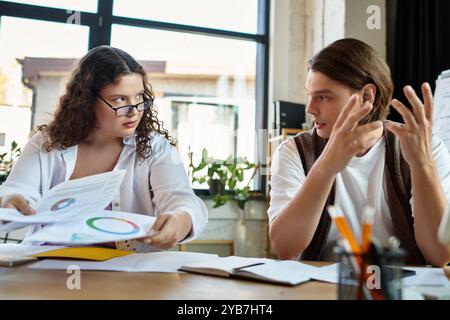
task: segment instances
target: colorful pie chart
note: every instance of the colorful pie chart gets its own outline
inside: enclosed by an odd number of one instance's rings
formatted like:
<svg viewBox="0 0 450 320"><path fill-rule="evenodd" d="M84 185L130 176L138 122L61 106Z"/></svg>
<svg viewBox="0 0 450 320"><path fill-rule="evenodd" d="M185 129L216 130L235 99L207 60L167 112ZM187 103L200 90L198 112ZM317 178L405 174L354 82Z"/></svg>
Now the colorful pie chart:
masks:
<svg viewBox="0 0 450 320"><path fill-rule="evenodd" d="M133 222L125 219L113 217L94 217L87 220L86 223L89 227L95 230L106 233L118 235L130 235L135 234L139 232L139 226ZM108 220L111 222L115 222L114 225L109 224L105 224L100 227L99 222L103 221ZM129 230L127 231L123 231L125 225ZM121 230L117 230L119 227ZM114 230L112 229L117 228Z"/></svg>
<svg viewBox="0 0 450 320"><path fill-rule="evenodd" d="M66 198L61 200L60 200L54 204L53 205L51 208L51 211L56 211L67 208L76 202L76 199L74 198Z"/></svg>

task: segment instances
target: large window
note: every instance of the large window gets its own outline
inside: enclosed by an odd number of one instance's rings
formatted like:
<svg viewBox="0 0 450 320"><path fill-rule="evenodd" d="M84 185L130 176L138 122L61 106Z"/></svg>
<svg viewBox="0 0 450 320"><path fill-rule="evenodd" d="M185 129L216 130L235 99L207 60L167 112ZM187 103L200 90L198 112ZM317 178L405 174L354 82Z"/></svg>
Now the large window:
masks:
<svg viewBox="0 0 450 320"><path fill-rule="evenodd" d="M245 157L251 161L255 159L255 98L256 46L254 42L160 30L113 25L111 41L112 46L122 48L140 60L145 65L158 61L162 62L164 67L157 72L150 72L149 77L157 98L154 104L158 107L159 117L169 131L177 140L178 150L187 167L189 163L188 152L193 152L195 163L199 162L203 148L207 148L209 154L217 158L225 159L231 155ZM149 39L137 47L134 39Z"/></svg>
<svg viewBox="0 0 450 320"><path fill-rule="evenodd" d="M48 122L57 102L58 98L63 92L68 73L73 68L74 62L88 51L88 41L89 31L87 27L76 25L3 16L0 19L0 72L0 132L5 135L5 142L3 147L0 146L0 154L6 152L14 140L22 147L27 141L29 133L32 126ZM17 40L20 34L20 41Z"/></svg>
<svg viewBox="0 0 450 320"><path fill-rule="evenodd" d="M258 148L258 129L266 129L267 106L268 0L88 0L80 1L28 0L0 1L0 108L28 110L29 116L14 124L14 130L22 130L21 137L33 126L48 121L76 61L91 48L104 44L121 48L137 58L145 67L156 95L156 103L160 118L173 137L177 138L179 152L187 168L189 164L188 152L194 152L194 165L198 162L203 148L207 149L211 157L224 159L231 155L243 157L254 163L264 163L265 158ZM254 185L255 190L263 189L264 177L259 176ZM5 133L8 124L0 124L0 133ZM6 145L12 136L8 131L5 135ZM206 185L196 185L196 189L203 189Z"/></svg>
<svg viewBox="0 0 450 320"><path fill-rule="evenodd" d="M62 0L64 1L58 0L8 0L8 2L12 2L22 4L26 4L45 7L65 9L69 10L78 11L92 12L93 13L97 12L98 0Z"/></svg>
<svg viewBox="0 0 450 320"><path fill-rule="evenodd" d="M114 16L120 16L150 20L211 28L257 34L258 0L144 0L115 0L113 12Z"/></svg>

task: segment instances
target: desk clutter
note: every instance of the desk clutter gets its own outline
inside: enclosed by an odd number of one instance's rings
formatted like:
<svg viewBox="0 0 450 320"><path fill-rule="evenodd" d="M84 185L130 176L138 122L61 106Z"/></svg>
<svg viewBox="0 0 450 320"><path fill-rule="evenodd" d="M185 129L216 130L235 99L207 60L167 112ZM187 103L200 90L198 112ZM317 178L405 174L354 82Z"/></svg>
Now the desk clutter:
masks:
<svg viewBox="0 0 450 320"><path fill-rule="evenodd" d="M368 208L364 211L362 225L358 225L356 217L349 217L337 206L330 206L328 211L340 234L341 240L335 250L338 258L337 263L319 267L297 261L282 261L273 259L241 257L237 256L220 257L214 254L178 251L166 251L143 253L136 253L93 245L59 246L35 246L20 244L0 244L0 266L13 267L29 262L28 270L67 270L76 266L83 271L91 270L95 271L176 273L185 272L201 275L223 277L231 279L244 279L288 286L297 286L313 280L337 285L338 299L347 300L365 299L370 300L433 299L449 299L450 283L443 269L404 267L405 252L400 249L399 241L392 237L388 250L382 248L372 236L373 210ZM60 232L56 232L59 240L62 236ZM52 233L47 232L47 237Z"/></svg>
<svg viewBox="0 0 450 320"><path fill-rule="evenodd" d="M236 277L276 283L286 285L297 285L312 280L324 281L337 284L337 265L316 267L295 261L280 261L263 258L251 258L234 256L222 257L212 254L189 252L167 251L144 253L132 253L128 251L96 247L69 247L47 246L30 246L19 244L2 244L0 248L0 255L37 259L41 260L30 265L28 269L51 270L67 270L69 266L76 265L82 270L92 270L134 272L185 272L226 277Z"/></svg>
<svg viewBox="0 0 450 320"><path fill-rule="evenodd" d="M361 226L359 225L357 217L344 212L337 204L327 208L331 218L337 229L341 238L339 246L334 249L338 260L338 299L343 300L399 300L413 298L424 297L424 294L413 295L423 288L437 287L440 291L439 298L447 297L450 289L449 281L442 268L412 268L403 266L407 256L407 252L400 248L400 241L394 237L389 238L389 248L383 248L373 236L374 208L366 207L363 212Z"/></svg>
<svg viewBox="0 0 450 320"><path fill-rule="evenodd" d="M186 272L201 275L222 277L231 279L243 279L288 286L294 286L313 281L319 281L332 284L337 284L338 298L343 299L357 299L353 294L358 293L358 285L354 286L350 291L342 292L344 286L349 290L347 274L343 274L343 270L349 271L348 267L341 262L319 267L296 261L282 261L264 258L253 258L233 256L225 257L220 257L214 254L173 251L167 251L144 253L132 253L128 251L97 247L30 246L21 244L0 244L0 262L4 256L8 259L24 260L30 264L26 267L31 272L35 270L61 270L66 271L70 267L76 266L83 271L94 271L175 273ZM450 283L443 270L439 268L411 267L401 267L400 286L402 299L450 299ZM4 262L3 266L14 267L20 264L12 264Z"/></svg>
<svg viewBox="0 0 450 320"><path fill-rule="evenodd" d="M397 239L391 238L391 248L388 250L383 249L372 236L372 230L374 218L374 209L369 207L364 208L362 220L362 226L359 225L357 217L345 214L339 206L328 206L328 211L341 237L340 246L335 248L335 252L340 262L339 267L339 277L338 298L344 300L401 300L402 296L402 277L409 275L414 275L414 272L402 272L402 268L406 253L398 247L401 245Z"/></svg>

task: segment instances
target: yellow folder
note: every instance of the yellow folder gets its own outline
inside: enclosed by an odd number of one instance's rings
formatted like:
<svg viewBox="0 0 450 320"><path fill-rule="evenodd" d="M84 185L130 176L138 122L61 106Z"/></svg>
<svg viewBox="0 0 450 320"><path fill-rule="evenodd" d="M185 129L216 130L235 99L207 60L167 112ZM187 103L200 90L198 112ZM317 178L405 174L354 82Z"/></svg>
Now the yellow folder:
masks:
<svg viewBox="0 0 450 320"><path fill-rule="evenodd" d="M66 248L58 249L45 252L33 255L34 257L41 258L67 258L87 260L100 261L105 261L114 258L123 256L128 255L133 253L133 251L129 251L113 249L109 248L97 247L68 247Z"/></svg>

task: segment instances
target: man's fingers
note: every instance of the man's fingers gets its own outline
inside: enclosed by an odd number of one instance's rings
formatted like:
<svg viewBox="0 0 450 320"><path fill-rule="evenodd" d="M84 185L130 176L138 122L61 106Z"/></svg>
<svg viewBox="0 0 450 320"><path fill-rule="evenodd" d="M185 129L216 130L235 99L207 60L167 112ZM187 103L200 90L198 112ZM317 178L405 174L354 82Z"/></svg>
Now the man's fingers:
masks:
<svg viewBox="0 0 450 320"><path fill-rule="evenodd" d="M362 106L362 107L356 110L348 117L346 122L344 125L347 131L349 132L353 130L358 124L358 122L368 114L370 113L373 108L373 105L367 102Z"/></svg>
<svg viewBox="0 0 450 320"><path fill-rule="evenodd" d="M346 137L347 144L350 149L349 149L352 154L356 154L365 151L370 148L373 147L380 138L380 130L383 126L383 124L380 120L375 122L369 123L358 127L352 131L351 135Z"/></svg>
<svg viewBox="0 0 450 320"><path fill-rule="evenodd" d="M429 122L433 123L434 108L433 95L431 88L429 84L430 83L424 83L422 86L422 93L424 101L425 115Z"/></svg>
<svg viewBox="0 0 450 320"><path fill-rule="evenodd" d="M404 104L399 101L395 99L393 100L392 100L391 104L400 114L405 122L406 125L410 127L417 127L417 123L412 113Z"/></svg>
<svg viewBox="0 0 450 320"><path fill-rule="evenodd" d="M338 128L339 127L343 125L353 109L358 103L360 100L358 95L354 94L350 97L350 98L348 102L344 107L340 113L335 123L334 127Z"/></svg>
<svg viewBox="0 0 450 320"><path fill-rule="evenodd" d="M425 120L426 117L424 107L421 100L420 99L417 95L413 88L410 86L406 86L404 89L404 93L412 107L413 113L415 117L416 122L419 124L423 124Z"/></svg>

